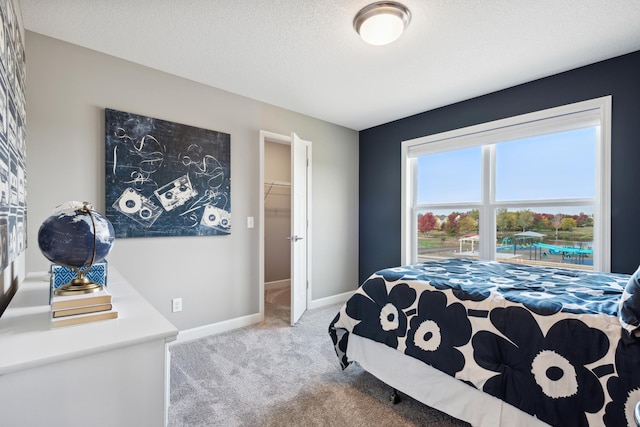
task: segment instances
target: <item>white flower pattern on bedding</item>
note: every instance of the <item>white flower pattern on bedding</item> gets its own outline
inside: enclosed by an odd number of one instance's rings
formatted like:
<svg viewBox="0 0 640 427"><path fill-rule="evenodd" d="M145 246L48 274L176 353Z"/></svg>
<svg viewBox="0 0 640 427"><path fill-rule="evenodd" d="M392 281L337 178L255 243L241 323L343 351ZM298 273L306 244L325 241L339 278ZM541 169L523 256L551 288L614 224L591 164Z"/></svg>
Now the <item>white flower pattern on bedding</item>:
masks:
<svg viewBox="0 0 640 427"><path fill-rule="evenodd" d="M371 276L342 308L328 329L341 365L347 368L346 348L349 334L353 333L383 343L503 400L552 425L573 426L600 425L612 426L633 425L633 408L640 397L640 375L636 374L640 361L640 340L623 331L618 319L621 297L630 277L626 275L459 259L453 259L381 270Z"/></svg>

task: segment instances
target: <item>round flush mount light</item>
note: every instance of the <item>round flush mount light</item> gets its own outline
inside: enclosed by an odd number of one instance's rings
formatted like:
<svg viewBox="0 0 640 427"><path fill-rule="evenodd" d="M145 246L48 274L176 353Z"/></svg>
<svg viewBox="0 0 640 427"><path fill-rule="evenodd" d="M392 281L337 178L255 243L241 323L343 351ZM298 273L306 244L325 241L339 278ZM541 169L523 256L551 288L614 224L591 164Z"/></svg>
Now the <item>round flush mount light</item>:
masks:
<svg viewBox="0 0 640 427"><path fill-rule="evenodd" d="M398 39L411 20L411 13L407 7L399 3L391 1L381 1L369 5L360 10L355 16L353 24L356 31L361 37L366 42L373 45L386 45Z"/></svg>

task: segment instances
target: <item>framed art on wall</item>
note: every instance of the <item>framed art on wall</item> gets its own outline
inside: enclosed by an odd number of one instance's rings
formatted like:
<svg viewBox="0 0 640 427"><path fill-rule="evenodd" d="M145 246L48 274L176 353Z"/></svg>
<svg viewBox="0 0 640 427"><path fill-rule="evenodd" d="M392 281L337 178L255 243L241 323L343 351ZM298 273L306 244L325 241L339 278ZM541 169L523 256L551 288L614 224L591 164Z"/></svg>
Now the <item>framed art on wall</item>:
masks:
<svg viewBox="0 0 640 427"><path fill-rule="evenodd" d="M6 270L11 264L26 248L26 112L25 95L26 67L24 46L22 38L21 25L12 0L0 0L0 207L0 272ZM4 280L4 285L0 284L0 316L6 308L18 287L11 272L4 272L12 280Z"/></svg>
<svg viewBox="0 0 640 427"><path fill-rule="evenodd" d="M227 235L231 232L230 134L205 129L105 108L105 178L106 216L113 224L117 237L188 236Z"/></svg>

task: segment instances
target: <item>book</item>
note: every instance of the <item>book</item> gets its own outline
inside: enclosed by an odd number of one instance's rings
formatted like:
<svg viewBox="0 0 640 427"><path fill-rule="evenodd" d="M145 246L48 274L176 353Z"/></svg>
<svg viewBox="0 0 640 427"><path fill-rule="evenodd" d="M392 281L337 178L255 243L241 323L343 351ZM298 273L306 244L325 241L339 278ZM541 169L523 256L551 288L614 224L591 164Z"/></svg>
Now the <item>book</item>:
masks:
<svg viewBox="0 0 640 427"><path fill-rule="evenodd" d="M98 304L96 305L92 305L81 307L66 309L52 311L52 317L54 318L71 316L80 314L84 314L98 312L112 310L112 304Z"/></svg>
<svg viewBox="0 0 640 427"><path fill-rule="evenodd" d="M118 313L113 306L112 309L107 311L93 313L81 314L65 317L56 318L52 318L51 324L53 329L54 328L82 324L104 320L112 319L116 319L118 317Z"/></svg>
<svg viewBox="0 0 640 427"><path fill-rule="evenodd" d="M53 295L51 299L51 306L53 311L65 309L90 306L90 305L109 304L112 302L112 297L106 287L103 287L103 289L99 291L87 294L73 295Z"/></svg>

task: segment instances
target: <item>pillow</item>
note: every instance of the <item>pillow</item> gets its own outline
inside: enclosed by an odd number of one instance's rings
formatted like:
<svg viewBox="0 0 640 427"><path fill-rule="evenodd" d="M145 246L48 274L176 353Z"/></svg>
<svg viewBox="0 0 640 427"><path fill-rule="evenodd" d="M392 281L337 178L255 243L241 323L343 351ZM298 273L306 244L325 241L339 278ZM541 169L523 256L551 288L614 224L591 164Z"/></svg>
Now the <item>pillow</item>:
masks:
<svg viewBox="0 0 640 427"><path fill-rule="evenodd" d="M640 267L631 276L623 292L619 305L619 319L623 328L628 331L629 335L635 335L633 334L640 331Z"/></svg>

